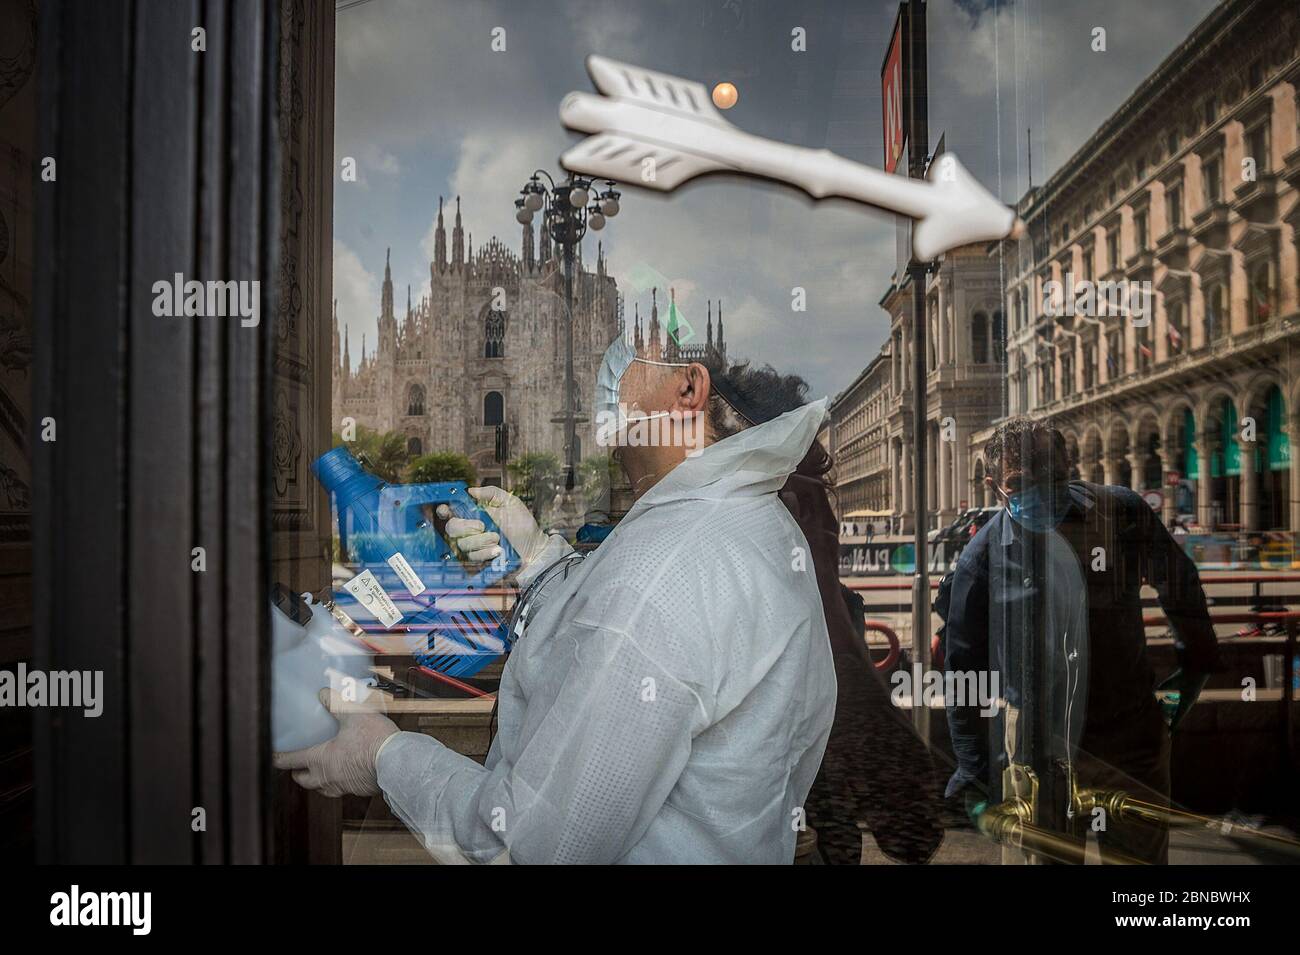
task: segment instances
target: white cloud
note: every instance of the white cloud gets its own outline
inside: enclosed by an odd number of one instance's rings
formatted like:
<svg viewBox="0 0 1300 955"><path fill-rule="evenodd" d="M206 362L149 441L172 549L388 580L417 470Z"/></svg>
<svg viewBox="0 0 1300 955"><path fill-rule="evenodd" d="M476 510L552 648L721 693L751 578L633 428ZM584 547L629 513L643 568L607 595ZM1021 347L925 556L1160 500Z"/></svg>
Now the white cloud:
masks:
<svg viewBox="0 0 1300 955"><path fill-rule="evenodd" d="M371 350L377 342L377 319L380 303L380 278L363 266L360 258L341 240L335 239L333 245L333 275L334 293L338 303L338 311L341 333L350 334L351 340L350 352L354 365L359 361L363 333Z"/></svg>

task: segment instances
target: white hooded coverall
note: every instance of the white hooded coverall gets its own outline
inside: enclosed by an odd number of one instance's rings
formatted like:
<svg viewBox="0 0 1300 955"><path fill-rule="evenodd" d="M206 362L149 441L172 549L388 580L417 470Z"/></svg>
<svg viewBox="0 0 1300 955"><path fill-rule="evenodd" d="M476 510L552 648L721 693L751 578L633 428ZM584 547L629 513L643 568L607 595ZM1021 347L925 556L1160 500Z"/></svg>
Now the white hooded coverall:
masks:
<svg viewBox="0 0 1300 955"><path fill-rule="evenodd" d="M810 446L826 412L824 399L732 436L688 458L639 499L611 535L563 578L554 578L505 665L499 693L499 730L483 766L425 735L403 731L386 742L377 759L378 781L391 808L441 862L610 863L790 863L804 801L817 773L831 727L836 688L828 634L808 542L776 494ZM534 563L534 574L570 549L554 536L550 554Z"/></svg>

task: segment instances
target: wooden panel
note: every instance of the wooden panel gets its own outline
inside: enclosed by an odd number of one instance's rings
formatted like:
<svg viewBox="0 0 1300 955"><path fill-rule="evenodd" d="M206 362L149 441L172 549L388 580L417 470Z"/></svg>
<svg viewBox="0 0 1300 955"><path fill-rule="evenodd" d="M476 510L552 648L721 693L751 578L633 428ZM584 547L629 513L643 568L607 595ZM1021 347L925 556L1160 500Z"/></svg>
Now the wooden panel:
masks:
<svg viewBox="0 0 1300 955"><path fill-rule="evenodd" d="M42 153L59 157L59 183L39 194L44 227L38 237L35 402L59 421L59 441L36 448L36 664L47 669L98 669L104 671L105 715L95 720L55 709L37 712L38 851L43 860L63 862L256 862L266 859L270 825L268 646L270 375L277 289L279 152L275 145L279 15L276 0L201 0L137 6L122 0L85 5L50 1L41 5ZM259 281L260 324L244 327L238 317L154 316L154 282L182 280ZM191 831L191 809L206 810L207 831ZM191 50L190 30L206 29L206 51ZM191 548L206 550L206 570L191 569Z"/></svg>
<svg viewBox="0 0 1300 955"><path fill-rule="evenodd" d="M134 20L130 253L126 327L128 373L126 471L128 623L123 650L128 663L131 832L130 857L133 862L191 861L187 839L178 844L172 826L186 827L195 801L192 787L194 586L201 577L221 572L215 567L199 575L191 567L191 547L207 545L214 565L221 557L216 541L196 540L194 531L196 435L192 419L195 330L230 319L156 316L152 308L154 282L200 279L195 270L197 89L199 65L207 59L182 40L200 20L194 0L147 6Z"/></svg>
<svg viewBox="0 0 1300 955"><path fill-rule="evenodd" d="M33 404L57 423L57 441L33 444L33 513L36 665L44 669L71 667L103 671L107 691L102 715L94 721L68 717L60 710L43 710L36 717L38 855L44 861L118 862L127 856L127 766L123 747L128 731L125 701L126 548L121 456L126 433L125 350L129 164L128 123L131 93L129 5L121 0L108 0L71 12L55 1L41 4L38 62L41 117L69 117L69 121L41 125L39 153L57 159L58 180L38 190Z"/></svg>

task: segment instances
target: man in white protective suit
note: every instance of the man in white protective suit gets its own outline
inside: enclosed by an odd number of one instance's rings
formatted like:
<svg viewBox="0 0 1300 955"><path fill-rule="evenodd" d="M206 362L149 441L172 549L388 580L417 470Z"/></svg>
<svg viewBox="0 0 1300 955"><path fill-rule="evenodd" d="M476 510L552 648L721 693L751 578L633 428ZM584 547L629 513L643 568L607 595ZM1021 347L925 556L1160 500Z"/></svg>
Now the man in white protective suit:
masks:
<svg viewBox="0 0 1300 955"><path fill-rule="evenodd" d="M789 863L831 727L836 687L827 627L808 543L777 494L808 451L825 416L825 400L803 405L803 383L743 365L664 363L641 358L622 337L606 353L597 384L595 418L602 442L612 444L633 486L636 503L597 550L578 560L562 537L542 533L524 503L496 487L470 489L521 557L518 639L504 669L499 692L499 729L483 766L423 734L400 732L382 713L340 712L340 733L330 742L275 758L299 783L330 795L383 793L389 805L439 861L546 863ZM446 528L463 555L475 561L495 557L499 538L480 522L452 518Z"/></svg>

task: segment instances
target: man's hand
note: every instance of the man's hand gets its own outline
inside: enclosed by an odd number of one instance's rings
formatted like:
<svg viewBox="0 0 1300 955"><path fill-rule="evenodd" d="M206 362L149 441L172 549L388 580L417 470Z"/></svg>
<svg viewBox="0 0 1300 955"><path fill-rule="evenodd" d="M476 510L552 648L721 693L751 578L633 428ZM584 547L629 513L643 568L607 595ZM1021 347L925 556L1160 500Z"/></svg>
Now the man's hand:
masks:
<svg viewBox="0 0 1300 955"><path fill-rule="evenodd" d="M1157 687L1156 691L1160 697L1160 707L1172 734L1196 700L1209 679L1209 675L1188 672L1178 669Z"/></svg>
<svg viewBox="0 0 1300 955"><path fill-rule="evenodd" d="M339 733L328 741L303 750L273 754L273 764L277 769L290 770L295 781L304 788L319 791L325 796L336 797L344 794L374 795L379 793L376 763L378 754L384 743L399 732L397 726L382 712L379 695L373 692L361 703L348 702L333 688L320 690L319 698L340 723Z"/></svg>

